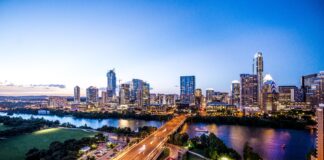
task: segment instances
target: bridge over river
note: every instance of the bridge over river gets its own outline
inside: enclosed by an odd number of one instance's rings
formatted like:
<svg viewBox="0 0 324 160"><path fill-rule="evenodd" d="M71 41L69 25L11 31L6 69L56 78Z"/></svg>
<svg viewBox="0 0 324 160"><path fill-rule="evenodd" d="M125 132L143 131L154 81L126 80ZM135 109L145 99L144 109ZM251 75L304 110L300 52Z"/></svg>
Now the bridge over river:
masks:
<svg viewBox="0 0 324 160"><path fill-rule="evenodd" d="M164 146L168 140L169 136L176 132L183 124L187 118L188 117L184 115L180 115L180 116L175 117L169 121L165 123L165 124L150 135L138 143L133 145L129 148L126 149L119 154L113 159L115 160L156 160L163 150Z"/></svg>

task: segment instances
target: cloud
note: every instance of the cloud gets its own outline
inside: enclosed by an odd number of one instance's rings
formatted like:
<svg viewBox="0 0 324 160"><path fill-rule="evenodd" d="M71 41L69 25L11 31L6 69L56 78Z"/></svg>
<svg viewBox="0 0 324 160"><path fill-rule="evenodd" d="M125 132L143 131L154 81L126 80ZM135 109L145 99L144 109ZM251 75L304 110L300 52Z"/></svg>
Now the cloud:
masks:
<svg viewBox="0 0 324 160"><path fill-rule="evenodd" d="M50 87L59 88L63 89L67 87L66 86L62 84L31 84L32 87Z"/></svg>
<svg viewBox="0 0 324 160"><path fill-rule="evenodd" d="M43 95L67 95L67 93L68 93L65 85L61 84L39 84L23 85L19 85L11 83L5 82L6 83L1 82L0 85L0 96L24 96Z"/></svg>

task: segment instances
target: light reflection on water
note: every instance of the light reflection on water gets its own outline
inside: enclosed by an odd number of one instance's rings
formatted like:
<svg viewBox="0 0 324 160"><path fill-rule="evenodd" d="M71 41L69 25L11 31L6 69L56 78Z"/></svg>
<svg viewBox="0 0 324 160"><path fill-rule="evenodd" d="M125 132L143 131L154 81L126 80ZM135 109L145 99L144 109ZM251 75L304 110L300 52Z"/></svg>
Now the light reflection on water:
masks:
<svg viewBox="0 0 324 160"><path fill-rule="evenodd" d="M201 123L194 123L190 124L186 123L182 128L182 132L187 132L190 137L199 136L205 133L196 131L196 128L201 129L205 129L216 134L219 138L223 140L226 145L236 150L242 155L243 146L246 141L253 147L255 151L261 155L264 159L271 160L302 160L306 159L305 157L309 150L315 146L315 132L310 132L306 131L283 129L260 128L232 125L221 125ZM25 119L29 119L32 116L36 118L42 118L53 121L57 120L61 123L69 123L77 126L81 126L85 124L88 126L96 129L105 125L117 127L129 127L133 130L137 130L140 126L153 126L158 127L162 126L164 122L156 121L151 121L128 119L96 119L76 118L69 116L60 117L53 115L41 115L19 114L14 114L13 117L21 117ZM282 144L286 144L286 149L282 149ZM0 113L0 117L6 115L6 113Z"/></svg>
<svg viewBox="0 0 324 160"><path fill-rule="evenodd" d="M127 119L115 119L111 118L105 119L93 119L81 118L77 118L70 116L65 116L61 117L54 115L41 115L21 114L13 114L12 117L21 117L24 119L30 119L31 117L38 118L43 118L47 120L54 121L58 120L61 123L69 123L78 127L86 124L88 126L95 129L99 128L105 125L109 126L125 128L123 127L130 127L131 129L136 131L139 127L147 126L151 126L158 127L162 126L164 122L158 121L147 121L143 120ZM0 111L0 116L4 116L8 114L5 113L1 113Z"/></svg>
<svg viewBox="0 0 324 160"><path fill-rule="evenodd" d="M279 160L283 159L292 160L301 160L306 159L306 155L310 149L314 147L315 141L315 134L307 131L284 129L260 128L242 126L232 125L222 125L199 123L195 123L191 124L185 124L183 128L182 127L182 132L187 132L190 137L200 136L205 133L201 132L196 132L197 128L200 129L205 129L213 133L223 140L226 145L233 148L241 154L243 150L243 146L246 141L253 147L255 151L259 153L264 159L271 160ZM281 146L285 143L286 147L284 150Z"/></svg>

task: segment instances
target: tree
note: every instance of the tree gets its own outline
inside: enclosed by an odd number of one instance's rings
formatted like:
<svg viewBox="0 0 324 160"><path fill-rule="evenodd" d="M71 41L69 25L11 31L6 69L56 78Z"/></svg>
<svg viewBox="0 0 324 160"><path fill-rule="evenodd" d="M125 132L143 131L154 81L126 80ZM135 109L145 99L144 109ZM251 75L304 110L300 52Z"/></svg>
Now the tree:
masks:
<svg viewBox="0 0 324 160"><path fill-rule="evenodd" d="M262 160L261 156L254 152L253 153L253 148L250 146L249 145L247 141L244 145L243 154L243 156L244 160Z"/></svg>

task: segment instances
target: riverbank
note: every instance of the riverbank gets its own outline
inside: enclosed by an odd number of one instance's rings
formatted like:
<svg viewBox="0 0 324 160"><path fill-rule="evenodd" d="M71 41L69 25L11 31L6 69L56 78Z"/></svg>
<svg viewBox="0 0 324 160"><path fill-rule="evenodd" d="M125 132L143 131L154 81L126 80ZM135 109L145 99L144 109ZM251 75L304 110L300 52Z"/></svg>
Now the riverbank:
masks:
<svg viewBox="0 0 324 160"><path fill-rule="evenodd" d="M196 115L198 116L193 116L188 118L187 121L189 123L208 123L212 124L212 123L220 125L235 125L246 126L257 127L270 128L291 129L303 130L307 130L309 125L316 125L316 123L307 121L297 120L299 119L287 118L282 118L270 117L266 118L260 117L244 117L224 116L202 116Z"/></svg>
<svg viewBox="0 0 324 160"><path fill-rule="evenodd" d="M88 132L81 129L56 128L48 128L50 129L45 129L36 131L32 133L20 135L15 137L9 138L5 140L0 141L0 157L4 159L10 159L21 160L25 159L25 155L30 149L34 148L43 149L47 149L52 142L57 141L64 142L65 140L72 139L80 139L84 137L91 137L95 135L95 132Z"/></svg>
<svg viewBox="0 0 324 160"><path fill-rule="evenodd" d="M115 119L121 119L119 118L126 119L130 119L145 120L150 121L148 120L162 121L166 121L172 119L173 115L162 115L142 114L137 114L134 112L121 112L123 113L117 112L86 112L68 111L48 109L45 109L49 111L49 115L55 115L60 117L67 116L72 116L78 118L98 119L106 119L110 118ZM3 111L9 114L18 113L31 114L35 115L39 115L38 112L39 109L34 109L18 108L17 108L9 110Z"/></svg>

